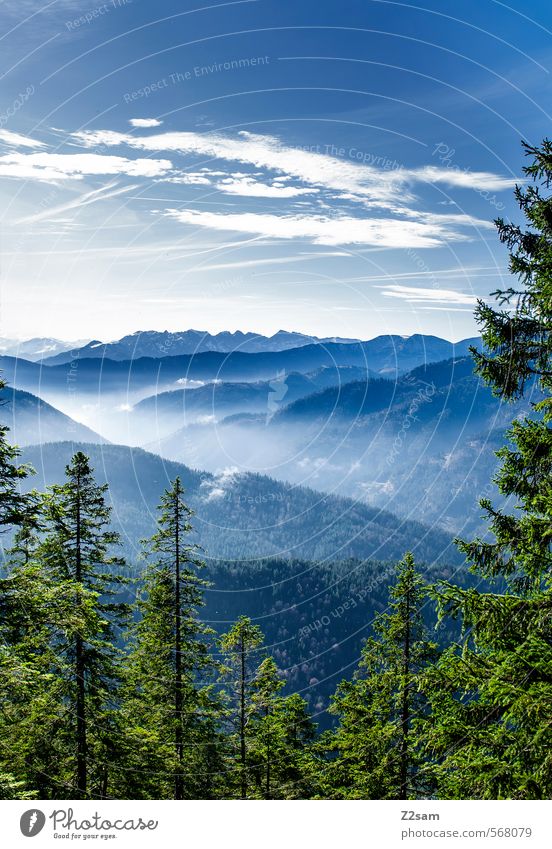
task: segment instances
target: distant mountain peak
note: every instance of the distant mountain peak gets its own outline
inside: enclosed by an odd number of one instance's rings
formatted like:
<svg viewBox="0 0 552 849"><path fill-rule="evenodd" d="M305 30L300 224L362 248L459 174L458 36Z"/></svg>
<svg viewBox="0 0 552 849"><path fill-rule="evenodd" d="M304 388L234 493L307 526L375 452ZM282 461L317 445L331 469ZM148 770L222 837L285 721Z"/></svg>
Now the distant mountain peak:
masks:
<svg viewBox="0 0 552 849"><path fill-rule="evenodd" d="M85 345L75 353L80 359L100 356L119 361L148 357L157 358L195 354L211 351L230 354L236 351L243 353L265 353L282 351L330 341L357 343L356 339L344 339L334 340L322 339L293 331L280 330L270 337L252 332L234 331L224 331L214 334L200 330L191 329L177 332L147 330L134 332L111 342L102 342L95 340ZM61 364L70 360L69 354L64 351L52 351L53 356L48 359L48 365Z"/></svg>
<svg viewBox="0 0 552 849"><path fill-rule="evenodd" d="M14 343L9 340L0 340L0 354L33 361L44 361L47 366L67 363L74 359L105 358L120 362L144 358L159 359L208 353L229 354L269 354L332 345L365 351L371 359L385 357L387 361L374 370L389 373L411 368L423 362L433 362L468 353L469 344L479 343L480 339L469 339L453 343L435 336L416 333L409 336L384 334L367 341L336 336L323 338L281 329L271 336L238 330L215 333L193 329L178 332L149 330L134 332L112 342L103 342L97 339L84 343L68 343L45 339ZM372 362L365 358L365 366L373 367Z"/></svg>
<svg viewBox="0 0 552 849"><path fill-rule="evenodd" d="M36 337L26 340L17 340L4 338L0 339L0 355L16 357L34 362L43 360L50 357L80 349L88 344L88 340L78 340L69 342L60 340L56 338L44 337Z"/></svg>

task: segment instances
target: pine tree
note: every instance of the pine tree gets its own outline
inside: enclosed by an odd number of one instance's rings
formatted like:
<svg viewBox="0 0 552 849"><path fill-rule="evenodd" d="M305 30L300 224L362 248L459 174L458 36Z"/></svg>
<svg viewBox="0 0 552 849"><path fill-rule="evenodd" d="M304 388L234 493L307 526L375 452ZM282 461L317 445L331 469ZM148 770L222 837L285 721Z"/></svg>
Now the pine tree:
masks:
<svg viewBox="0 0 552 849"><path fill-rule="evenodd" d="M23 774L14 775L14 769L19 765L15 756L20 750L17 731L21 705L25 704L24 684L34 682L36 686L43 683L29 673L28 645L25 651L21 651L21 643L25 630L25 621L29 621L44 604L37 587L28 583L24 595L20 593L21 579L11 573L19 562L14 556L12 551L8 551L2 570L0 583L0 799L31 798L34 794ZM3 425L0 429L0 532L15 531L15 545L25 546L24 538L30 534L31 517L37 514L35 496L22 493L21 485L33 471L30 466L17 463L21 450L8 442L9 429ZM6 386L5 382L0 379L0 391Z"/></svg>
<svg viewBox="0 0 552 849"><path fill-rule="evenodd" d="M278 730L278 718L275 714L278 703L278 694L284 685L279 675L274 659L269 657L262 661L251 684L251 703L249 711L247 735L251 740L251 760L259 762L257 766L250 769L252 776L257 779L262 796L266 799L273 799L273 761L277 763L282 754L277 744Z"/></svg>
<svg viewBox="0 0 552 849"><path fill-rule="evenodd" d="M47 798L58 788L49 778L48 760L56 757L51 742L59 693L52 672L54 659L51 649L52 637L60 608L64 609L63 599L47 576L42 564L33 559L31 551L37 544L29 527L25 526L16 533L13 548L6 553L7 575L0 582L0 724L2 747L0 769L7 777L5 784L0 783L2 793L9 794L11 785L24 797L29 794ZM15 784L9 781L10 774L17 777ZM11 794L2 798L14 798Z"/></svg>
<svg viewBox="0 0 552 849"><path fill-rule="evenodd" d="M309 712L306 701L296 692L286 697L279 699L275 709L275 717L281 737L281 756L277 761L276 788L277 798L294 799L308 799L314 796L315 779L319 766L314 749L316 734L316 726Z"/></svg>
<svg viewBox="0 0 552 849"><path fill-rule="evenodd" d="M60 734L68 749L65 765L74 764L74 774L67 776L71 796L83 798L108 795L109 764L115 759L118 733L115 706L116 692L119 681L121 652L116 645L119 630L127 619L128 607L120 598L125 581L119 576L125 561L109 552L120 543L118 535L109 528L111 509L106 503L107 485L97 485L89 460L82 452L77 452L66 469L67 483L51 487L46 502L46 534L35 556L66 602L62 617L58 619L53 637L53 650L56 658L52 671L61 685L63 702L67 711L67 720L60 724Z"/></svg>
<svg viewBox="0 0 552 849"><path fill-rule="evenodd" d="M21 524L27 506L27 496L21 490L20 485L33 471L31 466L17 463L21 453L19 448L10 444L7 437L10 429L5 426L0 426L0 532ZM5 388L6 384L0 377L0 391Z"/></svg>
<svg viewBox="0 0 552 849"><path fill-rule="evenodd" d="M441 796L455 798L549 798L552 791L552 398L552 198L546 191L552 182L552 143L546 139L540 148L524 145L533 162L523 170L534 183L526 188L516 188L516 197L529 225L527 230L499 219L496 223L500 239L510 250L510 270L519 280L517 287L495 292L497 308L480 301L476 313L482 328L484 351L473 351L477 371L499 396L510 401L538 389L542 396L528 416L514 422L508 436L510 442L497 452L503 463L494 481L507 503L497 508L487 498L480 502L488 523L490 538L458 542L473 570L495 583L494 592L459 589L447 583L440 586L438 594L442 612L461 617L465 635L463 645L445 654L439 669L434 709L435 719L428 750L437 761Z"/></svg>
<svg viewBox="0 0 552 849"><path fill-rule="evenodd" d="M259 649L264 641L264 637L260 628L252 623L248 617L241 616L227 634L223 635L220 640L221 649L225 656L225 673L230 682L231 691L229 697L233 707L233 720L234 736L237 742L239 770L239 794L243 800L248 797L248 750L247 728L251 707L251 701L254 689L255 673L254 659L258 657Z"/></svg>
<svg viewBox="0 0 552 849"><path fill-rule="evenodd" d="M15 775L19 785L24 791L42 798L53 798L67 794L66 777L61 767L67 756L67 748L61 743L62 731L67 723L64 686L60 674L59 656L55 648L58 633L63 629L77 628L80 623L77 613L70 610L73 598L67 591L67 586L52 580L40 561L31 558L24 563L16 563L2 582L2 611L0 631L0 701L2 708L0 719L3 771Z"/></svg>
<svg viewBox="0 0 552 849"><path fill-rule="evenodd" d="M427 699L420 686L423 674L436 657L437 645L429 639L422 617L422 609L427 598L427 588L417 572L412 555L408 553L398 566L396 583L390 588L389 612L377 614L373 626L374 636L368 639L363 650L358 672L352 681L345 681L339 686L330 710L340 718L337 730L325 736L325 744L332 755L323 778L322 795L338 798L405 799L427 795L426 779L419 774L420 760L419 726L427 719Z"/></svg>
<svg viewBox="0 0 552 849"><path fill-rule="evenodd" d="M204 591L210 585L197 574L204 565L199 558L198 546L189 542L192 512L183 501L184 492L178 476L160 500L157 532L147 544L149 554L155 558L146 570L142 594L137 606L138 617L133 629L122 713L128 749L128 763L134 771L119 780L126 781L126 793L148 798L199 798L212 795L219 764L218 715L221 710L212 685L203 681L213 675L214 665L208 651L208 639L212 633L198 618Z"/></svg>
<svg viewBox="0 0 552 849"><path fill-rule="evenodd" d="M297 694L285 697L279 694L284 684L273 658L269 657L262 661L256 672L251 685L251 696L246 733L247 740L249 773L257 791L254 795L265 799L308 798L311 794L309 779L312 766L310 755L310 746L314 738L315 730L304 700Z"/></svg>

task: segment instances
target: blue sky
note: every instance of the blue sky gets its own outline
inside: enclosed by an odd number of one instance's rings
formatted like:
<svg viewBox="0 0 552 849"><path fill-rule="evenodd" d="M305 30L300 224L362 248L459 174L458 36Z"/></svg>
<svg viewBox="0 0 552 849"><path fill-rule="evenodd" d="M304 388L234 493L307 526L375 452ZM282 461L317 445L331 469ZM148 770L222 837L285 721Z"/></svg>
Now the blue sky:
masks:
<svg viewBox="0 0 552 849"><path fill-rule="evenodd" d="M454 340L474 334L473 303L505 282L508 260L491 223L497 215L519 219L511 188L522 175L521 137L536 143L550 132L552 17L548 3L427 0L423 3L364 0L329 2L255 0L229 3L62 0L46 3L6 0L0 3L0 103L1 281L0 336L113 339L134 330L163 329L251 330L270 334L281 328L320 335L370 338L381 333L434 333Z"/></svg>

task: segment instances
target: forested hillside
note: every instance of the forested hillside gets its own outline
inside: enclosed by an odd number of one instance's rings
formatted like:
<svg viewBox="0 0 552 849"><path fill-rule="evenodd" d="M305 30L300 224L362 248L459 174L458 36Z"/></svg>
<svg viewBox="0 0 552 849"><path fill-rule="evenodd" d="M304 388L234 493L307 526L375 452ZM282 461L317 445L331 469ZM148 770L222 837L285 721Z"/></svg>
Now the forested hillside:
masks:
<svg viewBox="0 0 552 849"><path fill-rule="evenodd" d="M23 459L33 465L38 474L29 479L28 485L42 489L63 477L64 469L73 452L80 448L90 457L98 481L109 484L109 499L113 506L113 524L121 536L125 554L133 559L139 551L139 540L153 532L159 495L175 476L181 477L186 493L186 500L196 513L194 540L200 542L209 558L231 558L239 561L265 557L297 557L319 560L355 557L380 559L397 558L409 545L423 561L461 562L448 534L416 522L402 520L389 513L352 500L319 493L310 489L277 481L264 476L227 470L216 476L165 460L152 453L120 446L77 445L72 443L54 443L43 446L32 446L25 449Z"/></svg>

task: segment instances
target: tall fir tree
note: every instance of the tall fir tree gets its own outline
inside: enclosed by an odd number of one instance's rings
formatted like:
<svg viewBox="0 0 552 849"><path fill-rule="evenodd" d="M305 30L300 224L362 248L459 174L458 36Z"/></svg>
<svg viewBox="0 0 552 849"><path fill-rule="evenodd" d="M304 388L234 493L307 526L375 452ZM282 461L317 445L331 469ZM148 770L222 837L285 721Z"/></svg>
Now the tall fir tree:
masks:
<svg viewBox="0 0 552 849"><path fill-rule="evenodd" d="M257 670L252 683L251 703L249 709L248 724L246 737L250 740L250 774L257 782L262 797L266 799L274 798L274 767L278 762L282 754L277 744L278 736L278 718L276 714L278 703L278 694L284 685L279 675L274 659L270 657L263 660ZM258 763L253 766L254 759Z"/></svg>
<svg viewBox="0 0 552 849"><path fill-rule="evenodd" d="M126 785L126 792L148 798L195 798L208 797L216 793L217 773L221 770L219 728L220 706L212 683L215 666L209 652L209 639L213 632L199 620L199 610L204 605L203 594L209 584L200 578L198 572L203 566L197 545L190 542L192 512L185 503L182 482L178 477L162 497L158 517L158 530L146 544L148 554L154 559L145 572L143 588L137 607L137 619L132 630L122 713L126 731L128 765L131 771L119 780Z"/></svg>
<svg viewBox="0 0 552 849"><path fill-rule="evenodd" d="M2 565L2 573L0 580L0 799L29 798L35 793L14 755L19 751L17 726L25 700L23 693L25 682L29 684L36 680L29 668L28 654L29 646L22 650L21 640L25 630L25 621L35 613L38 603L42 606L37 587L28 582L26 586L27 592L21 593L21 580L11 574L19 562L12 551L8 551L6 560ZM31 518L37 515L35 499L22 490L22 484L33 471L30 466L19 463L20 449L8 441L9 427L0 426L0 533L10 531L15 534L15 544L25 548L25 538L31 534ZM0 392L7 385L0 377ZM14 768L19 771L16 778L13 773ZM34 604L28 605L30 598L34 599Z"/></svg>
<svg viewBox="0 0 552 849"><path fill-rule="evenodd" d="M264 636L260 628L252 623L250 618L241 616L227 634L223 635L220 640L220 646L225 659L223 672L229 687L229 699L231 707L232 740L236 742L231 760L238 763L237 775L238 779L236 789L242 799L247 798L249 781L248 768L248 724L251 712L251 702L254 690L255 675L259 650L264 641ZM231 767L228 772L230 780L237 771ZM231 786L229 792L234 792Z"/></svg>
<svg viewBox="0 0 552 849"><path fill-rule="evenodd" d="M53 798L67 794L66 777L59 768L66 759L68 749L60 744L60 730L66 726L65 692L60 673L60 660L56 647L58 632L80 626L80 617L73 607L73 594L67 583L53 579L38 553L40 542L33 522L22 527L15 535L13 548L7 552L8 574L0 583L0 638L2 644L0 686L1 699L0 724L5 772L10 764L22 789L41 798Z"/></svg>
<svg viewBox="0 0 552 849"><path fill-rule="evenodd" d="M476 313L482 328L484 350L474 352L477 373L505 400L517 399L538 389L542 396L523 419L515 420L509 432L509 443L496 453L503 462L495 480L506 506L495 507L488 498L479 502L488 521L489 536L471 541L457 541L474 571L491 581L503 582L492 592L459 589L451 584L441 584L438 594L442 612L460 617L466 634L462 645L445 653L437 673L434 707L435 721L427 751L436 761L440 795L452 798L550 798L552 791L552 268L552 198L548 192L552 179L552 143L546 139L540 147L524 146L531 162L524 170L532 184L515 190L516 198L527 220L527 230L500 219L496 222L500 239L509 248L511 273L518 278L518 285L495 293L497 307L480 301Z"/></svg>
<svg viewBox="0 0 552 849"><path fill-rule="evenodd" d="M21 452L17 446L10 444L8 438L9 430L7 426L1 425L0 430L0 532L21 525L27 508L27 496L21 489L21 484L33 471L31 466L17 462ZM4 380L0 378L0 394L6 385Z"/></svg>
<svg viewBox="0 0 552 849"><path fill-rule="evenodd" d="M46 570L48 579L62 589L66 599L65 621L60 621L53 637L53 648L59 666L54 672L62 683L62 697L67 713L67 721L61 724L61 733L67 747L65 762L74 772L67 775L68 792L74 797L107 796L109 792L109 766L117 757L118 730L116 704L122 653L116 644L128 614L128 605L121 599L126 580L122 576L124 560L110 552L119 544L119 535L110 529L111 508L106 503L108 486L96 484L88 457L78 451L66 468L66 483L50 487L45 509L46 533L35 555Z"/></svg>
<svg viewBox="0 0 552 849"><path fill-rule="evenodd" d="M421 613L427 599L428 589L416 569L412 555L408 552L398 565L396 582L390 587L388 612L377 614L373 624L374 636L368 639L363 649L358 671L353 680L343 682L338 689L330 709L340 719L337 728L325 736L324 743L331 756L322 775L322 786L318 794L334 798L399 799L423 797L428 794L427 779L421 772L420 728L427 720L427 697L420 685L424 672L436 657L437 645L430 639Z"/></svg>
<svg viewBox="0 0 552 849"><path fill-rule="evenodd" d="M256 797L267 799L309 798L311 794L311 775L314 765L311 748L315 733L315 727L309 715L306 703L298 693L285 697L281 695L284 682L272 657L267 657L261 662L252 681L246 733L251 790Z"/></svg>
<svg viewBox="0 0 552 849"><path fill-rule="evenodd" d="M33 498L22 508L21 523L12 537L12 547L5 552L5 573L0 580L0 735L1 742L0 761L0 773L4 773L5 780L0 782L0 792L4 798L12 798L10 785L20 793L47 796L51 788L47 779L48 764L40 761L49 746L37 744L34 722L34 717L51 698L55 685L52 679L50 644L52 629L59 607L59 595L46 577L43 567L32 557L38 545L39 499ZM44 720L39 733L46 741L51 731L51 724ZM9 781L10 774L16 775L13 784Z"/></svg>

